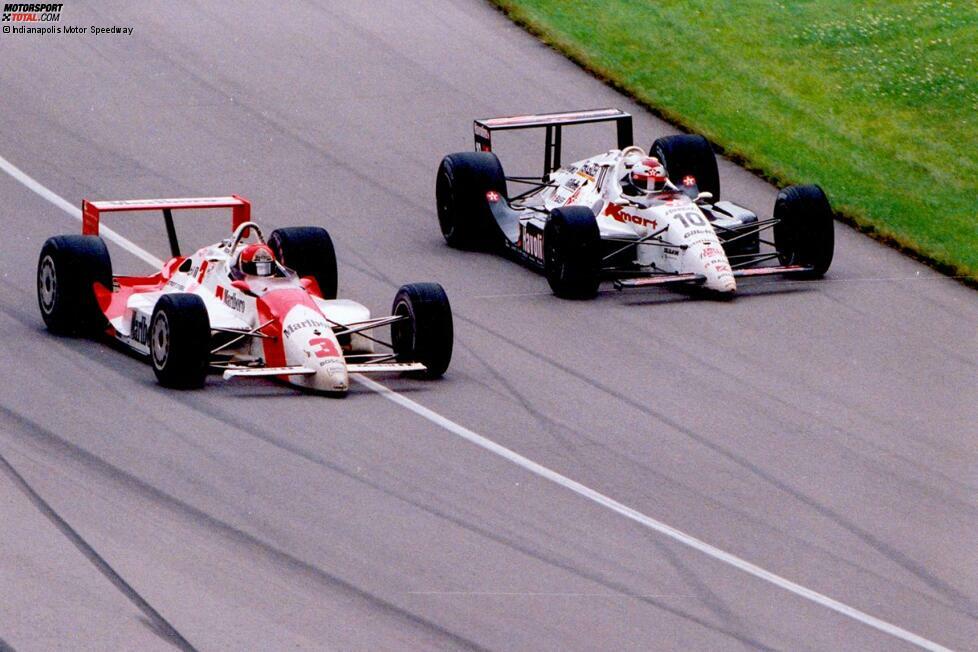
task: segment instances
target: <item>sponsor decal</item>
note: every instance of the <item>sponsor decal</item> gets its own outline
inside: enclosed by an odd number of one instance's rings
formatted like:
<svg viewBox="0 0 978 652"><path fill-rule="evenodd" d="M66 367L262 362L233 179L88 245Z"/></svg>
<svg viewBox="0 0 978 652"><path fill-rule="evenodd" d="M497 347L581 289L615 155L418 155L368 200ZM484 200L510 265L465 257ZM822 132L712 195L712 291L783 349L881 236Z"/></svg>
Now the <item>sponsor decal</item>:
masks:
<svg viewBox="0 0 978 652"><path fill-rule="evenodd" d="M721 249L712 246L708 246L702 250L700 254L700 259L716 257L720 256L723 253Z"/></svg>
<svg viewBox="0 0 978 652"><path fill-rule="evenodd" d="M148 345L149 339L149 318L142 313L134 312L132 316L130 338L142 345Z"/></svg>
<svg viewBox="0 0 978 652"><path fill-rule="evenodd" d="M680 252L678 249L668 248L664 248L664 252L666 255L677 256L678 256Z"/></svg>
<svg viewBox="0 0 978 652"><path fill-rule="evenodd" d="M283 334L286 338L290 338L292 334L301 329L314 327L328 329L329 325L324 321L316 319L308 319L300 321L291 324L283 330Z"/></svg>
<svg viewBox="0 0 978 652"><path fill-rule="evenodd" d="M543 236L543 232L537 227L530 228L525 223L521 223L520 228L520 235L517 243L517 247L532 257L542 261L544 257Z"/></svg>
<svg viewBox="0 0 978 652"><path fill-rule="evenodd" d="M568 198L564 203L564 205L568 205L573 203L578 197L582 189L578 188Z"/></svg>
<svg viewBox="0 0 978 652"><path fill-rule="evenodd" d="M215 296L231 309L244 314L246 305L243 298L239 295L231 290L227 290L222 286L217 286L215 290Z"/></svg>
<svg viewBox="0 0 978 652"><path fill-rule="evenodd" d="M657 221L627 212L621 206L614 204L610 204L605 211L605 215L609 216L621 223L632 223L641 226L647 226L653 229L657 228Z"/></svg>
<svg viewBox="0 0 978 652"><path fill-rule="evenodd" d="M577 173L581 177L589 181L594 181L595 178L599 170L599 166L595 163L587 161Z"/></svg>

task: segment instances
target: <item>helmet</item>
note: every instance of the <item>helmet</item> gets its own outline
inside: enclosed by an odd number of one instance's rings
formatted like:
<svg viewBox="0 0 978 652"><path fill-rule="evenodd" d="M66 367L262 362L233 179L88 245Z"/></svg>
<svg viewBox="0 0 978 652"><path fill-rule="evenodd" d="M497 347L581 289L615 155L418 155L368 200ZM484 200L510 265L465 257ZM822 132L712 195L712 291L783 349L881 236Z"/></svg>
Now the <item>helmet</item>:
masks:
<svg viewBox="0 0 978 652"><path fill-rule="evenodd" d="M664 167L657 158L652 157L648 157L640 160L633 166L629 174L629 180L632 185L641 190L646 191L659 191L663 189L668 178Z"/></svg>
<svg viewBox="0 0 978 652"><path fill-rule="evenodd" d="M239 272L245 275L264 276L269 276L274 273L275 259L272 249L268 245L257 243L247 245L240 250L235 265Z"/></svg>

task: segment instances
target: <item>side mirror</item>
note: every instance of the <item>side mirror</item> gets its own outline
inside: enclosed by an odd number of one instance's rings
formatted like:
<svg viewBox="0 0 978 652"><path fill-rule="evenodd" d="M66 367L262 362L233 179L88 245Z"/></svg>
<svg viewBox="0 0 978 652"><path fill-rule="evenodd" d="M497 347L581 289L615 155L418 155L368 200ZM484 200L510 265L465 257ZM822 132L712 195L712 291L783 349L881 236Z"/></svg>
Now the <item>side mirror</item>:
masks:
<svg viewBox="0 0 978 652"><path fill-rule="evenodd" d="M257 296L251 289L249 285L246 281L238 279L231 282L231 286L236 289L249 296Z"/></svg>
<svg viewBox="0 0 978 652"><path fill-rule="evenodd" d="M713 195L711 192L703 191L698 193L698 194L694 201L699 202L705 200L713 200Z"/></svg>

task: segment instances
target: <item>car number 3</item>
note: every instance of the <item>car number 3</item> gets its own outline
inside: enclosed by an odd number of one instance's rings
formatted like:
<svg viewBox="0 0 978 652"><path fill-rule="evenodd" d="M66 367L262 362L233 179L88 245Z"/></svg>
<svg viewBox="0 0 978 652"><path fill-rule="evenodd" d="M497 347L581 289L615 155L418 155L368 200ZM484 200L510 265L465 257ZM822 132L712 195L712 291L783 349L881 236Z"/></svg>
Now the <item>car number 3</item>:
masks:
<svg viewBox="0 0 978 652"><path fill-rule="evenodd" d="M340 356L333 341L327 338L313 338L308 341L309 347L318 347L318 349L313 352L319 358Z"/></svg>

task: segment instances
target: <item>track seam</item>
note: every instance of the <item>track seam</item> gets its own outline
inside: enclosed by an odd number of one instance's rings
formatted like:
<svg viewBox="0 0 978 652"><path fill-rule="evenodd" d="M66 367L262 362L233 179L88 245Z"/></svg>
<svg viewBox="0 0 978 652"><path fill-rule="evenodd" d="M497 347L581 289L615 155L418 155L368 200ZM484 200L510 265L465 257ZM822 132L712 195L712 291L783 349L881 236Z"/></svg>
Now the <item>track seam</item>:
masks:
<svg viewBox="0 0 978 652"><path fill-rule="evenodd" d="M103 575L135 606L150 620L158 634L176 647L186 652L196 652L196 648L164 617L151 605L63 518L54 509L27 481L0 452L0 468L30 500L35 506L97 569Z"/></svg>

